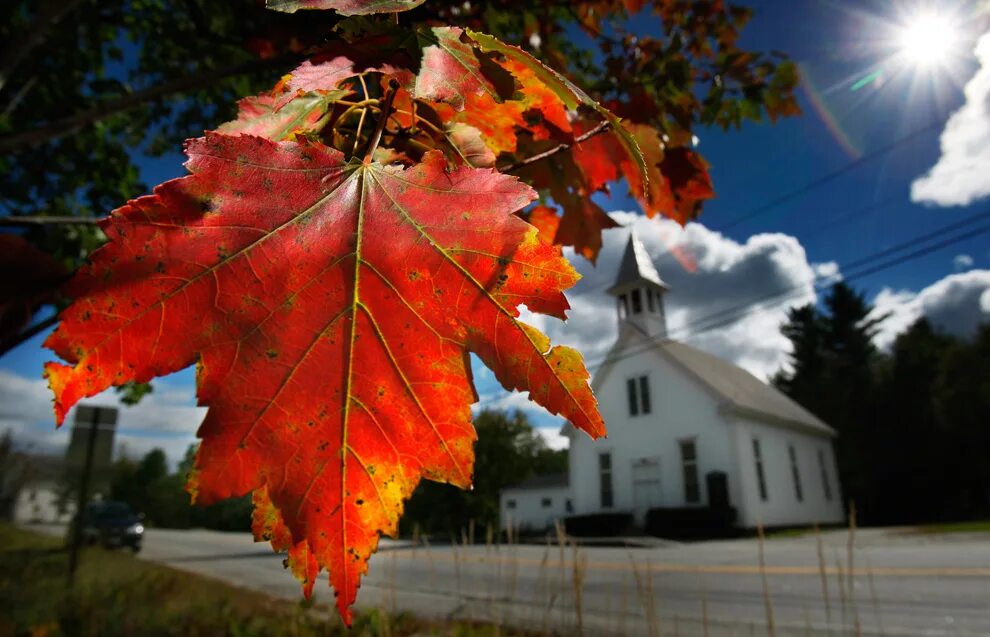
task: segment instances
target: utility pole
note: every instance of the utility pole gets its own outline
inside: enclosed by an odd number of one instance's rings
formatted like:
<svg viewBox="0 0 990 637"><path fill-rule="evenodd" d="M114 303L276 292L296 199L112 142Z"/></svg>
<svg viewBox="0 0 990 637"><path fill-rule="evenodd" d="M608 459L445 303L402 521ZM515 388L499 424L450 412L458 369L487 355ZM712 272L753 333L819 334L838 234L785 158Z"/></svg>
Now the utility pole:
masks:
<svg viewBox="0 0 990 637"><path fill-rule="evenodd" d="M86 441L84 461L81 473L75 519L72 523L68 573L68 588L73 589L78 563L78 556L80 547L82 543L83 519L89 498L89 491L98 431L102 425L112 429L116 423L117 410L112 408L104 408L92 406L80 406L75 418L75 426L79 427L84 425L88 426Z"/></svg>

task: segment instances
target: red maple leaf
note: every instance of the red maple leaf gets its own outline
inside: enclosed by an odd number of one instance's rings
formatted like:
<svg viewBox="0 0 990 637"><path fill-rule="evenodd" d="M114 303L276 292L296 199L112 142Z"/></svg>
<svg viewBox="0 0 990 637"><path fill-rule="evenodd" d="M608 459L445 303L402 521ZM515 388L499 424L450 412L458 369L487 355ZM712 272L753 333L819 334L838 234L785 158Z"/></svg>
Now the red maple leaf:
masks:
<svg viewBox="0 0 990 637"><path fill-rule="evenodd" d="M441 153L433 150L411 168L345 159L338 151L314 142L282 142L212 133L187 145L189 176L168 182L115 212L101 225L110 240L66 287L74 301L46 345L71 364L47 363L58 422L79 399L129 381L143 381L198 363L198 399L210 408L198 434L203 440L189 487L197 500L206 503L254 491L256 533L290 552L290 565L309 590L319 567L327 568L345 621L381 532L394 535L403 503L423 477L466 487L471 483L474 439L470 407L475 398L467 353L476 353L506 388L530 392L530 398L595 437L605 433L580 355L569 347L551 347L546 335L518 321L518 305L563 319L567 304L562 292L579 278L556 248L539 239L537 229L513 215L536 196L527 185L493 170L462 167L450 171Z"/></svg>
<svg viewBox="0 0 990 637"><path fill-rule="evenodd" d="M0 280L0 346L7 346L22 329L27 327L36 311L43 305L54 301L58 287L68 275L66 267L50 255L33 246L21 236L3 233L0 237L0 271L9 273Z"/></svg>

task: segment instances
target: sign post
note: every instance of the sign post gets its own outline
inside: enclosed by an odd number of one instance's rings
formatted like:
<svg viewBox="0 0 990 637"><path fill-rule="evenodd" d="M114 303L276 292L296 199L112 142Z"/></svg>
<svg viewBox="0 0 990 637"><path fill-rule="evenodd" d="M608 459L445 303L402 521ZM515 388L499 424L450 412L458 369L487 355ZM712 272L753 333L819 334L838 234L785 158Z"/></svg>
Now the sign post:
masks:
<svg viewBox="0 0 990 637"><path fill-rule="evenodd" d="M71 462L74 454L74 449L79 443L79 437L85 428L85 445L84 460L82 464L75 517L72 523L68 573L68 585L70 589L74 586L80 546L82 542L83 519L89 498L89 492L99 429L109 429L109 443L106 448L112 450L112 435L116 424L118 412L116 408L81 405L77 409L73 434L73 444L70 444L69 455Z"/></svg>

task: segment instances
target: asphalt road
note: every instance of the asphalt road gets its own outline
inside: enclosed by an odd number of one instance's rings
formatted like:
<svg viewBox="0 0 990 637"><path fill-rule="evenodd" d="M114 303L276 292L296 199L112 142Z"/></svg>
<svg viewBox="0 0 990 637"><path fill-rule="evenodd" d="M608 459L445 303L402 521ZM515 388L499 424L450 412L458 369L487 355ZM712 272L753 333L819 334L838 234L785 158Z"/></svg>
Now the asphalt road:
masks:
<svg viewBox="0 0 990 637"><path fill-rule="evenodd" d="M754 539L638 548L533 546L527 545L429 547L384 541L358 596L358 606L410 611L424 617L481 619L536 628L554 628L558 634L670 636L768 635L772 620L774 635L990 636L990 534L926 536L883 530L862 530L857 533L850 573L847 532L830 532L823 536L826 599L815 537L768 540L765 544L765 569L759 566L759 545ZM289 599L300 599L300 588L266 544L255 544L247 533L148 530L141 557ZM317 603L333 604L326 583L319 583L314 594Z"/></svg>

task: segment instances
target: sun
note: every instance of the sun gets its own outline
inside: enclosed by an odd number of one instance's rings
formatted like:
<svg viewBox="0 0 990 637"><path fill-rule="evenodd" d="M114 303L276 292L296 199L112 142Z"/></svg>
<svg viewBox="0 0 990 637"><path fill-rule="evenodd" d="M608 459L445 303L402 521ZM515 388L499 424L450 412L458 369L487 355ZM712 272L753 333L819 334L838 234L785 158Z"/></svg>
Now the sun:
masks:
<svg viewBox="0 0 990 637"><path fill-rule="evenodd" d="M959 30L947 17L934 13L921 13L911 18L900 30L898 44L901 55L912 65L920 68L940 66L948 62L953 53L960 36Z"/></svg>

